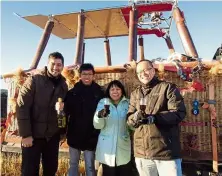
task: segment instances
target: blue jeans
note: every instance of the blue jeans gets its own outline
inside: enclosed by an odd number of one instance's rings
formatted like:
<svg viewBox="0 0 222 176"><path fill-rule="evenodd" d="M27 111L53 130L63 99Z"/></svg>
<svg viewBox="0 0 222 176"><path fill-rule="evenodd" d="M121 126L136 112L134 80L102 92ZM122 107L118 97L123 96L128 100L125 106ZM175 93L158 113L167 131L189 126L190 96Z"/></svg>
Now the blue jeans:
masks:
<svg viewBox="0 0 222 176"><path fill-rule="evenodd" d="M178 176L182 176L181 161L181 159L169 160L153 160L141 158L135 158L136 166L140 176Z"/></svg>
<svg viewBox="0 0 222 176"><path fill-rule="evenodd" d="M70 147L69 146L70 160L70 167L68 173L69 176L78 176L79 174L79 173L78 169L81 151L77 149ZM84 156L85 165L86 171L86 176L94 176L96 175L95 168L95 163L94 165L95 159L95 153L96 152L92 151L85 150L84 152L83 150Z"/></svg>

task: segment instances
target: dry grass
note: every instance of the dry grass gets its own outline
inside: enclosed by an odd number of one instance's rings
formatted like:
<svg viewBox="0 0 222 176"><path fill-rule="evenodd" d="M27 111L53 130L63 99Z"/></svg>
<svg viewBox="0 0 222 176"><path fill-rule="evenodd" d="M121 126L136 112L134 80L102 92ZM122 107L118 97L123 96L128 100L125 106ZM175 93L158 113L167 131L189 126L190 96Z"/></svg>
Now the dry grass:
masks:
<svg viewBox="0 0 222 176"><path fill-rule="evenodd" d="M20 176L21 174L21 163L22 157L21 159L21 154L17 153L3 153L2 151L1 156L1 176ZM66 176L69 166L69 160L66 158L60 158L59 161L59 165L58 170L56 176ZM40 176L42 176L42 167L40 167Z"/></svg>
<svg viewBox="0 0 222 176"><path fill-rule="evenodd" d="M21 158L20 154L15 153L11 154L7 153L1 153L1 175L4 176L17 176L21 175L20 172L21 162Z"/></svg>

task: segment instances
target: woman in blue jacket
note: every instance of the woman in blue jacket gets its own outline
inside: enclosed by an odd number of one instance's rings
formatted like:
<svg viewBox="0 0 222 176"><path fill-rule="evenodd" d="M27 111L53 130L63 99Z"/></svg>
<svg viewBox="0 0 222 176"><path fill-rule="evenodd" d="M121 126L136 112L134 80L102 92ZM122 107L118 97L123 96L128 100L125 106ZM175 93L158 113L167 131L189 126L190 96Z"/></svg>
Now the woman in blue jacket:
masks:
<svg viewBox="0 0 222 176"><path fill-rule="evenodd" d="M128 107L129 103L128 99L125 97L126 95L124 88L120 81L116 80L110 82L107 88L106 93L107 98L101 99L98 104L96 112L94 116L94 127L97 129L101 129L97 145L96 152L96 160L102 163L103 169L103 176L121 176L126 175L128 176L132 174L131 166L130 162L131 156L131 145L130 136L128 131L128 127L126 121L126 115L128 111ZM104 105L109 105L109 109L107 106Z"/></svg>

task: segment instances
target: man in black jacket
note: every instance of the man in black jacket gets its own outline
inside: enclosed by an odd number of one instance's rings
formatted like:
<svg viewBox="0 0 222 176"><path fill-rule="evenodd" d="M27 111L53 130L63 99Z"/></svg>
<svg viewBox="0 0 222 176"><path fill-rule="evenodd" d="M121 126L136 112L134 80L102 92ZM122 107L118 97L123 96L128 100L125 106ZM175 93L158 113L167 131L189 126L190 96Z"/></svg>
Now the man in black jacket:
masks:
<svg viewBox="0 0 222 176"><path fill-rule="evenodd" d="M94 129L93 124L93 119L96 108L99 101L103 96L103 92L101 88L98 84L93 81L95 72L92 64L82 64L80 68L80 81L75 84L74 88L68 91L65 101L65 112L68 118L67 142L69 146L70 157L70 161L69 176L78 176L78 167L80 156L81 151L85 152L84 153L85 164L86 172L87 176L95 176L95 168L94 164L95 156L95 151L97 143L99 132L98 130Z"/></svg>

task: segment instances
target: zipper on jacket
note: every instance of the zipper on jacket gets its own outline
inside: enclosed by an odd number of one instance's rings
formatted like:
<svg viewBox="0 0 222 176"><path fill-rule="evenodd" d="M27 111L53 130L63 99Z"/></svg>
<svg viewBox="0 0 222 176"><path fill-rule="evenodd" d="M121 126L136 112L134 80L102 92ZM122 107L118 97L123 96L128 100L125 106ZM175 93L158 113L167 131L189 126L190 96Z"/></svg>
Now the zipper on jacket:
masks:
<svg viewBox="0 0 222 176"><path fill-rule="evenodd" d="M117 155L116 154L118 146L118 142L119 130L119 119L118 108L117 110L118 106L117 104L117 106L113 105L116 111L118 119L117 117L118 126L117 124L117 132L116 139L116 143L115 147L116 145L115 150L115 161L117 164Z"/></svg>
<svg viewBox="0 0 222 176"><path fill-rule="evenodd" d="M49 102L47 115L46 120L46 126L47 124L45 134L47 133L48 129L48 124L49 126L48 119L49 118L48 115L49 117L50 107L55 91L55 87L53 84L53 90L50 97L50 101ZM47 137L46 134L45 136Z"/></svg>
<svg viewBox="0 0 222 176"><path fill-rule="evenodd" d="M142 132L142 136L144 149L144 153L146 160L148 157L146 153L145 145L145 141L144 137L145 135L144 129L144 125L141 127L143 127ZM142 98L147 98L146 95L147 97L148 93L145 95L143 94ZM149 136L150 136L150 135L149 134Z"/></svg>
<svg viewBox="0 0 222 176"><path fill-rule="evenodd" d="M143 136L145 135L144 131L144 127L142 130L143 134L142 132L142 137L143 141L144 149L145 158L147 158L145 146L145 141ZM143 126L142 125L142 127L143 127Z"/></svg>
<svg viewBox="0 0 222 176"><path fill-rule="evenodd" d="M149 125L148 127L148 132L149 136L151 136L150 131ZM148 146L149 150L151 150L151 149L150 145L151 141L149 141ZM148 158L148 155L145 156Z"/></svg>
<svg viewBox="0 0 222 176"><path fill-rule="evenodd" d="M116 106L114 105L116 109L118 119L116 120L118 120L118 124L117 129L118 127L116 138L116 149L115 154L116 158L115 156L115 161L117 164L117 157L116 153L117 155L118 146L118 142L119 128L119 119L118 108L117 110L118 106L119 105Z"/></svg>

